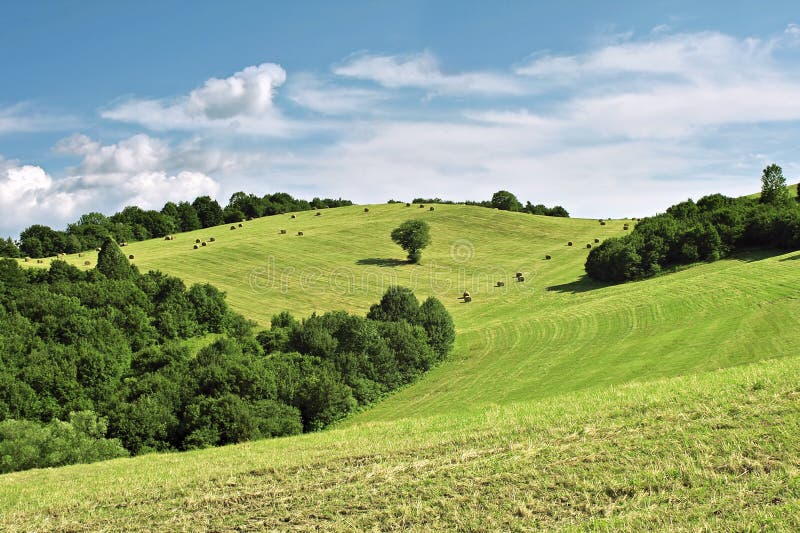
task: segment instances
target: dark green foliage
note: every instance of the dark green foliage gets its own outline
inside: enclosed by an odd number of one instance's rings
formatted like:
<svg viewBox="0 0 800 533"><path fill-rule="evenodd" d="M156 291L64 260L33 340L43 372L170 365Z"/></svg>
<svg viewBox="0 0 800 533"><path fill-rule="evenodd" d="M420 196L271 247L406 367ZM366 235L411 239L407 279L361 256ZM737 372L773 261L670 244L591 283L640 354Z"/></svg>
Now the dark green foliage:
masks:
<svg viewBox="0 0 800 533"><path fill-rule="evenodd" d="M114 241L107 237L98 255L97 266L97 270L103 274L109 279L118 280L130 279L132 275L132 269L128 260Z"/></svg>
<svg viewBox="0 0 800 533"><path fill-rule="evenodd" d="M430 297L421 307L410 290L393 286L366 318L339 312L314 315L299 323L286 311L273 317L271 329L254 336L252 323L228 309L222 293L210 285L194 285L187 291L182 281L159 272L116 274L118 268L109 268L110 277L96 270L85 272L55 260L49 270L23 269L11 258L0 260L0 468L11 470L98 460L122 455L204 447L297 433L322 428L414 379L444 357L452 344L452 320L439 302ZM181 340L210 331L220 336L193 356ZM102 261L106 266L115 264L111 253Z"/></svg>
<svg viewBox="0 0 800 533"><path fill-rule="evenodd" d="M762 187L760 199L761 203L768 204L780 207L789 203L789 194L786 185L786 181L783 175L781 167L775 164L771 164L764 169L761 180L762 182Z"/></svg>
<svg viewBox="0 0 800 533"><path fill-rule="evenodd" d="M217 201L212 199L208 196L202 196L195 199L192 205L196 212L202 227L206 228L219 225L224 222L224 216L222 208Z"/></svg>
<svg viewBox="0 0 800 533"><path fill-rule="evenodd" d="M405 221L391 232L391 236L392 240L403 248L408 254L408 260L412 263L418 263L421 258L422 250L431 243L430 229L427 223L423 220L418 219Z"/></svg>
<svg viewBox="0 0 800 533"><path fill-rule="evenodd" d="M15 242L14 242L10 237L4 240L0 239L0 258L6 257L7 258L15 258L20 257L20 251Z"/></svg>
<svg viewBox="0 0 800 533"><path fill-rule="evenodd" d="M700 261L714 261L745 247L774 247L788 249L800 248L800 206L795 203L781 200L774 203L775 196L762 194L762 202L757 202L747 198L729 198L719 194L703 197L696 203L690 200L671 206L666 213L641 220L630 234L620 238L607 239L589 253L585 267L587 274L594 279L617 282L643 278L657 274L665 268ZM781 170L768 167L764 173L771 176L767 181L778 183L773 177Z"/></svg>
<svg viewBox="0 0 800 533"><path fill-rule="evenodd" d="M382 297L380 303L372 305L366 318L381 321L394 321L405 320L413 323L417 323L420 306L417 298L409 288L398 286L390 286Z"/></svg>
<svg viewBox="0 0 800 533"><path fill-rule="evenodd" d="M516 196L509 192L504 190L502 190L493 194L491 201L491 206L494 208L507 211L522 211L522 206L516 197Z"/></svg>

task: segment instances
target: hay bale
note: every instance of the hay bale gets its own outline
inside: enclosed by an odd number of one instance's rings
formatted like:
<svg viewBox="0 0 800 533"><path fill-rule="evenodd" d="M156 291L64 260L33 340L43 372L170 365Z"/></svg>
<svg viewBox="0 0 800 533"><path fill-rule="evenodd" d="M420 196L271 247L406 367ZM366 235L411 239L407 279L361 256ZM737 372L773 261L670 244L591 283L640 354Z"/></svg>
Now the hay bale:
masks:
<svg viewBox="0 0 800 533"><path fill-rule="evenodd" d="M321 211L320 213L319 211L315 213L315 216L321 216Z"/></svg>
<svg viewBox="0 0 800 533"><path fill-rule="evenodd" d="M406 203L405 205L406 207L410 207L411 205L410 203Z"/></svg>
<svg viewBox="0 0 800 533"><path fill-rule="evenodd" d="M207 242L205 241L204 240L201 244L201 246L205 247L206 245L207 247Z"/></svg>
<svg viewBox="0 0 800 533"><path fill-rule="evenodd" d="M242 225L244 224L240 223L239 222L238 227L242 228L244 226Z"/></svg>
<svg viewBox="0 0 800 533"><path fill-rule="evenodd" d="M291 217L291 219L295 219L296 217L296 215L292 214Z"/></svg>
<svg viewBox="0 0 800 533"><path fill-rule="evenodd" d="M462 294L462 298L468 298L470 297L470 293L468 291L464 291L463 296Z"/></svg>
<svg viewBox="0 0 800 533"><path fill-rule="evenodd" d="M87 260L83 262L84 266L87 266L91 265L91 261Z"/></svg>
<svg viewBox="0 0 800 533"><path fill-rule="evenodd" d="M429 211L434 211L435 209L432 205L429 209Z"/></svg>
<svg viewBox="0 0 800 533"><path fill-rule="evenodd" d="M465 303L467 303L471 302L471 296L464 296L463 299Z"/></svg>
<svg viewBox="0 0 800 533"><path fill-rule="evenodd" d="M164 240L168 241L171 240L171 236L167 235L168 236L165 236Z"/></svg>
<svg viewBox="0 0 800 533"><path fill-rule="evenodd" d="M118 245L121 247L127 246L127 242L122 242Z"/></svg>
<svg viewBox="0 0 800 533"><path fill-rule="evenodd" d="M369 212L369 208L365 207L364 210L365 213Z"/></svg>
<svg viewBox="0 0 800 533"><path fill-rule="evenodd" d="M31 258L29 257L25 257L24 260L24 262L30 262L31 260Z"/></svg>
<svg viewBox="0 0 800 533"><path fill-rule="evenodd" d="M424 204L420 204L419 207L420 208L424 208L425 206Z"/></svg>
<svg viewBox="0 0 800 533"><path fill-rule="evenodd" d="M496 287L504 287L505 285L503 281L497 281L496 283Z"/></svg>
<svg viewBox="0 0 800 533"><path fill-rule="evenodd" d="M591 243L587 243L586 246L587 249L591 249L592 248L592 244Z"/></svg>
<svg viewBox="0 0 800 533"><path fill-rule="evenodd" d="M597 238L595 238L594 241L594 243L598 243L601 241Z"/></svg>
<svg viewBox="0 0 800 533"><path fill-rule="evenodd" d="M134 260L135 258L136 257L132 254L131 253L128 257L129 260Z"/></svg>
<svg viewBox="0 0 800 533"><path fill-rule="evenodd" d="M519 278L519 277L523 276L523 273L521 272L516 272L515 277Z"/></svg>
<svg viewBox="0 0 800 533"><path fill-rule="evenodd" d="M604 221L600 221L600 225L605 226L606 224L606 222Z"/></svg>
<svg viewBox="0 0 800 533"><path fill-rule="evenodd" d="M287 234L287 230L285 229L281 229L280 232L280 234Z"/></svg>
<svg viewBox="0 0 800 533"><path fill-rule="evenodd" d="M102 249L98 247L97 249L96 247L96 252L100 252L101 250Z"/></svg>
<svg viewBox="0 0 800 533"><path fill-rule="evenodd" d="M545 258L546 260L550 260L551 258L551 256L550 255L546 255Z"/></svg>
<svg viewBox="0 0 800 533"><path fill-rule="evenodd" d="M298 231L297 236L302 236L305 234L301 231Z"/></svg>
<svg viewBox="0 0 800 533"><path fill-rule="evenodd" d="M215 237L210 237L209 240L209 242L215 242Z"/></svg>
<svg viewBox="0 0 800 533"><path fill-rule="evenodd" d="M523 276L519 276L517 279L518 282L523 282L525 281L525 277Z"/></svg>
<svg viewBox="0 0 800 533"><path fill-rule="evenodd" d="M194 244L193 247L193 249L197 250L200 247L196 244Z"/></svg>
<svg viewBox="0 0 800 533"><path fill-rule="evenodd" d="M83 253L78 253L78 257L80 258L83 257Z"/></svg>
<svg viewBox="0 0 800 533"><path fill-rule="evenodd" d="M569 246L573 246L573 242L571 241L570 241L566 244Z"/></svg>
<svg viewBox="0 0 800 533"><path fill-rule="evenodd" d="M195 243L200 243L201 241L201 239L197 238L195 241Z"/></svg>
<svg viewBox="0 0 800 533"><path fill-rule="evenodd" d="M39 264L43 263L43 260L39 259L37 259L37 263Z"/></svg>

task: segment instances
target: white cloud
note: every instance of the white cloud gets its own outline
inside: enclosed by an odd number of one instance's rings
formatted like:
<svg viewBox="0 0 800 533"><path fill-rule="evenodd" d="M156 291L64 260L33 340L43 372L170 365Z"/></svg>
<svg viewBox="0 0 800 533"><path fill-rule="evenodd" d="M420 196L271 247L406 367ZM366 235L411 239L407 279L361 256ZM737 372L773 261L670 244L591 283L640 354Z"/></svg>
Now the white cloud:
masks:
<svg viewBox="0 0 800 533"><path fill-rule="evenodd" d="M58 131L78 127L79 121L74 117L63 115L49 114L35 110L31 104L27 103L20 103L8 107L0 108L0 135L11 133L29 132L50 131Z"/></svg>
<svg viewBox="0 0 800 533"><path fill-rule="evenodd" d="M450 74L442 72L437 59L428 51L420 54L401 56L371 55L357 56L334 68L334 73L341 76L372 81L388 88L402 88L407 87L423 89L437 93L448 94L516 95L526 92L521 81L511 76L479 71Z"/></svg>
<svg viewBox="0 0 800 533"><path fill-rule="evenodd" d="M214 129L253 134L284 136L292 133L293 125L276 110L273 101L276 89L286 82L286 71L275 63L264 63L257 66L249 66L225 79L209 78L203 86L193 90L187 95L172 99L141 100L135 99L124 102L102 112L101 116L106 119L139 124L154 130L193 130Z"/></svg>
<svg viewBox="0 0 800 533"><path fill-rule="evenodd" d="M293 77L287 89L289 99L299 106L327 115L340 115L364 112L372 109L374 105L387 99L388 95L378 91L361 88L336 86L325 82L310 74L301 74Z"/></svg>

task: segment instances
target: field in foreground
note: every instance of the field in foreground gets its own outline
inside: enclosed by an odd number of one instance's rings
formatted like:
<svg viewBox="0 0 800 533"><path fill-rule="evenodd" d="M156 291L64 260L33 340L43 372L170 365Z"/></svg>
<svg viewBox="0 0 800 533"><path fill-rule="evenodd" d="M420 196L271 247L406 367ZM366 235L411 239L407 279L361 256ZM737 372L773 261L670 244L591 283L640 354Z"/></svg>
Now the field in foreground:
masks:
<svg viewBox="0 0 800 533"><path fill-rule="evenodd" d="M787 358L693 376L660 380L562 396L558 398L400 421L374 423L286 439L278 439L178 455L155 455L84 466L10 474L0 478L0 527L9 530L135 530L364 529L429 531L444 528L466 530L529 530L533 528L576 528L722 530L800 528L800 416L800 358Z"/></svg>
<svg viewBox="0 0 800 533"><path fill-rule="evenodd" d="M534 526L685 527L737 528L746 523L797 529L798 501L798 369L796 330L800 301L797 296L797 254L754 253L641 282L607 287L581 278L588 243L623 233L622 222L537 217L464 206L437 206L434 212L397 205L327 209L319 218L307 213L259 219L233 231L226 227L179 235L177 240L136 243L125 249L142 269L158 268L193 282L208 281L226 290L232 307L266 326L273 313L289 308L298 316L338 308L364 313L391 282L411 286L419 296L438 295L453 315L459 336L451 358L415 384L325 433L184 454L157 456L0 477L0 524L10 529L195 528L275 527L386 528L529 528ZM411 215L428 219L434 240L419 267L402 264L403 253L387 238L390 230ZM456 299L467 288L475 301L464 305ZM216 242L193 251L195 238ZM526 283L512 282L516 271L525 272ZM67 258L80 265L89 258Z"/></svg>

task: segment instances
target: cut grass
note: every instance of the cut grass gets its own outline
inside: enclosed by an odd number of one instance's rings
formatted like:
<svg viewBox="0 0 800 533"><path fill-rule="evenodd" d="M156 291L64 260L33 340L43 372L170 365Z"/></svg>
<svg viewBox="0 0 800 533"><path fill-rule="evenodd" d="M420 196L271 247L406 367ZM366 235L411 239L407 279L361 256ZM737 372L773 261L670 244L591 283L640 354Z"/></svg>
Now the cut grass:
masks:
<svg viewBox="0 0 800 533"><path fill-rule="evenodd" d="M159 269L193 282L210 282L226 291L232 307L266 327L272 314L288 308L298 317L339 308L364 314L391 282L412 287L420 298L436 294L453 314L459 337L451 357L419 381L328 432L191 453L155 456L0 477L0 524L11 529L156 529L313 528L450 529L613 528L738 529L744 527L798 529L798 407L796 321L799 312L797 254L753 253L640 282L609 286L584 279L585 243L623 233L623 223L532 216L465 206L438 205L433 213L396 204L326 210L324 218L304 213L253 220L233 233L212 229L178 235L175 241L156 240L128 245L141 270ZM403 252L389 240L389 232L405 219L420 217L430 222L433 240L419 267L402 263ZM214 235L218 242L192 251L194 239ZM474 298L469 305L456 299L466 288ZM526 283L514 282L514 272L524 272ZM79 267L85 258L66 257Z"/></svg>
<svg viewBox="0 0 800 533"><path fill-rule="evenodd" d="M540 528L659 529L684 530L796 529L800 527L800 390L796 377L800 372L800 358L794 357L698 375L577 393L547 400L518 403L423 418L374 423L291 438L269 440L198 452L147 456L95 464L10 474L0 477L0 524L4 530L235 530L252 529L513 530Z"/></svg>

